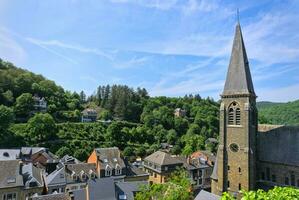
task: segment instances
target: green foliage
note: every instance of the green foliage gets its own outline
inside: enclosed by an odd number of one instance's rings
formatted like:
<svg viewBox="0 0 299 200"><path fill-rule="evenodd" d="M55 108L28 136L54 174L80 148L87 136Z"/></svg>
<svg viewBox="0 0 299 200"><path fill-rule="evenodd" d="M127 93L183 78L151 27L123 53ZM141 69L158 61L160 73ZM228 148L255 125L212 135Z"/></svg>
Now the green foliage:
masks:
<svg viewBox="0 0 299 200"><path fill-rule="evenodd" d="M34 102L31 94L29 93L23 93L23 94L19 96L16 100L16 104L15 105L14 110L16 114L16 116L21 117L28 118L30 113L33 109Z"/></svg>
<svg viewBox="0 0 299 200"><path fill-rule="evenodd" d="M138 192L135 198L137 200L154 200L152 199L159 200L178 200L176 199L185 200L189 200L193 199L192 196L191 189L191 185L190 181L187 177L187 176L186 172L182 170L178 170L171 175L170 179L166 183L162 184L153 184L147 187L143 187L140 192Z"/></svg>
<svg viewBox="0 0 299 200"><path fill-rule="evenodd" d="M56 125L54 120L52 116L48 114L44 114L38 113L31 118L29 120L26 126L26 129L31 141L35 144L44 142L54 137L56 132Z"/></svg>
<svg viewBox="0 0 299 200"><path fill-rule="evenodd" d="M283 103L262 102L258 102L257 105L259 112L259 123L270 124L277 124L294 125L298 125L299 123L299 114L298 116L299 110L299 100L291 102Z"/></svg>
<svg viewBox="0 0 299 200"><path fill-rule="evenodd" d="M6 132L6 131L11 124L13 123L14 119L14 114L12 109L7 107L3 105L0 105L0 131L1 133Z"/></svg>
<svg viewBox="0 0 299 200"><path fill-rule="evenodd" d="M260 189L256 191L246 191L242 190L241 193L241 200L272 200L276 199L287 200L298 200L299 198L299 189L294 188L290 187L279 187L275 186L274 188L266 192L266 191ZM224 192L221 198L221 200L235 200L235 198L230 194L226 192Z"/></svg>

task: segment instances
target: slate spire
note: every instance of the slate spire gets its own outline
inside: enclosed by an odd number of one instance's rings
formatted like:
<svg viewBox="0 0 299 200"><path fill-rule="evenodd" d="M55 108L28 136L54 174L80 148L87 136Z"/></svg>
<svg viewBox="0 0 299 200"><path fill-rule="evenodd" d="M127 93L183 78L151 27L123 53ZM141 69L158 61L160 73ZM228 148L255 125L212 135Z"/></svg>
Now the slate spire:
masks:
<svg viewBox="0 0 299 200"><path fill-rule="evenodd" d="M253 85L247 56L245 47L239 22L238 22L236 26L235 34L233 44L228 71L224 88L222 95L226 96L227 95L241 95L239 94L251 95L255 96L254 88Z"/></svg>

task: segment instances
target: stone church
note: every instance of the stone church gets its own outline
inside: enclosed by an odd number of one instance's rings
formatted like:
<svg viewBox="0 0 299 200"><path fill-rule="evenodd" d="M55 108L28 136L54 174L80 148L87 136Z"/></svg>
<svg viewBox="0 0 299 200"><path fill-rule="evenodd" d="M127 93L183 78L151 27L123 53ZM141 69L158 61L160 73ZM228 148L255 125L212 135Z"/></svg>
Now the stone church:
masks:
<svg viewBox="0 0 299 200"><path fill-rule="evenodd" d="M239 191L243 189L247 190L268 189L276 185L281 186L290 186L299 187L299 127L293 127L274 125L258 125L258 112L256 106L256 97L250 71L249 64L239 22L236 27L231 56L225 84L223 92L221 95L220 118L220 126L219 143L216 160L211 178L212 178L212 193L220 195L224 192L227 191L237 196Z"/></svg>

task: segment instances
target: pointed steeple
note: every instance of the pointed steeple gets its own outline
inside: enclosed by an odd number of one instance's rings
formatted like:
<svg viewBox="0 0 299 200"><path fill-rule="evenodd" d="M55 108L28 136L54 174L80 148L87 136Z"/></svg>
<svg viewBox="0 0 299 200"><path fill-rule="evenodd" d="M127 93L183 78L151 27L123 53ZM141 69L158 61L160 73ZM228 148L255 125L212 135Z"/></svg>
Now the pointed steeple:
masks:
<svg viewBox="0 0 299 200"><path fill-rule="evenodd" d="M222 94L223 96L230 95L251 95L255 96L254 88L253 85L247 56L245 47L239 22L238 21L236 28L233 44L229 67L228 70L225 84L224 89Z"/></svg>

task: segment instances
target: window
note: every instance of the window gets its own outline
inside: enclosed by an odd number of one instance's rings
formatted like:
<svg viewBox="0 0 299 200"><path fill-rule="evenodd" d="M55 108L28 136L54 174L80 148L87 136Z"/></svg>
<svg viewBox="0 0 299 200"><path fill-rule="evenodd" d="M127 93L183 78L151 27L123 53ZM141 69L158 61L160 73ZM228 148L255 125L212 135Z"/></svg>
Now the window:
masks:
<svg viewBox="0 0 299 200"><path fill-rule="evenodd" d="M241 117L240 108L236 108L236 125L240 125L240 121Z"/></svg>
<svg viewBox="0 0 299 200"><path fill-rule="evenodd" d="M289 178L287 177L285 177L285 185L289 185Z"/></svg>
<svg viewBox="0 0 299 200"><path fill-rule="evenodd" d="M230 181L227 181L227 186L229 189L230 185Z"/></svg>
<svg viewBox="0 0 299 200"><path fill-rule="evenodd" d="M299 179L297 179L297 187L299 187Z"/></svg>
<svg viewBox="0 0 299 200"><path fill-rule="evenodd" d="M239 148L238 144L234 143L232 143L232 145L231 143L229 147L232 152L238 152Z"/></svg>
<svg viewBox="0 0 299 200"><path fill-rule="evenodd" d="M293 174L291 174L291 185L294 186L295 186L295 175Z"/></svg>
<svg viewBox="0 0 299 200"><path fill-rule="evenodd" d="M230 170L230 166L228 164L227 169Z"/></svg>
<svg viewBox="0 0 299 200"><path fill-rule="evenodd" d="M270 168L268 166L266 169L266 178L269 182L270 180Z"/></svg>
<svg viewBox="0 0 299 200"><path fill-rule="evenodd" d="M198 179L198 185L201 185L202 183L202 179Z"/></svg>
<svg viewBox="0 0 299 200"><path fill-rule="evenodd" d="M234 112L233 108L230 108L229 110L228 123L229 125L233 125L234 123Z"/></svg>
<svg viewBox="0 0 299 200"><path fill-rule="evenodd" d="M121 175L122 171L121 173L121 168L117 163L115 171L115 175Z"/></svg>
<svg viewBox="0 0 299 200"><path fill-rule="evenodd" d="M261 174L261 179L264 180L265 180L265 173L263 171Z"/></svg>
<svg viewBox="0 0 299 200"><path fill-rule="evenodd" d="M17 196L16 193L7 193L9 194L4 194L3 196L3 200L16 200L17 199L16 196Z"/></svg>
<svg viewBox="0 0 299 200"><path fill-rule="evenodd" d="M228 110L228 124L231 125L241 125L241 111L239 105L235 102L233 102L230 106Z"/></svg>
<svg viewBox="0 0 299 200"><path fill-rule="evenodd" d="M112 175L112 171L109 165L107 165L105 171L105 176L111 176Z"/></svg>
<svg viewBox="0 0 299 200"><path fill-rule="evenodd" d="M272 182L276 182L276 177L273 173L272 178Z"/></svg>
<svg viewBox="0 0 299 200"><path fill-rule="evenodd" d="M239 184L239 190L241 190L242 189L241 184L240 182Z"/></svg>
<svg viewBox="0 0 299 200"><path fill-rule="evenodd" d="M154 174L154 178L157 178L157 174L155 172Z"/></svg>
<svg viewBox="0 0 299 200"><path fill-rule="evenodd" d="M241 172L241 168L239 166L238 170L240 174Z"/></svg>

